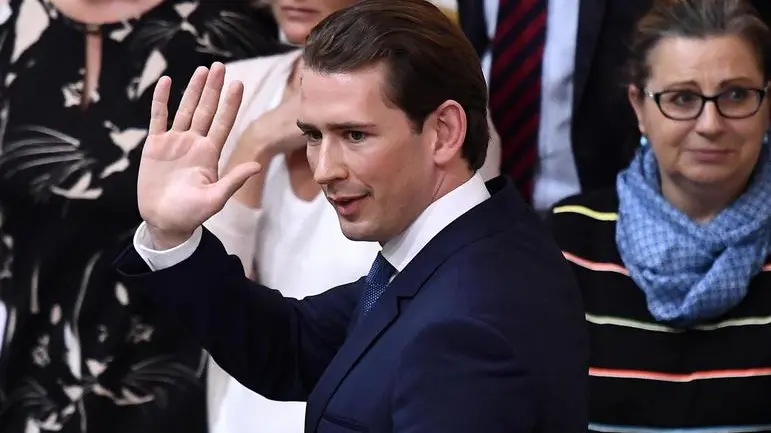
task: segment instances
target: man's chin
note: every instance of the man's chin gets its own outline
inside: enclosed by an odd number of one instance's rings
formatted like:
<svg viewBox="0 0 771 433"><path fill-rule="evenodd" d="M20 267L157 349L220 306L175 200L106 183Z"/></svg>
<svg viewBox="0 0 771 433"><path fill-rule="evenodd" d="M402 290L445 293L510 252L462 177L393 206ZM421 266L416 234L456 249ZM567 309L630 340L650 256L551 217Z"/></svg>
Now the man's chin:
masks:
<svg viewBox="0 0 771 433"><path fill-rule="evenodd" d="M353 241L379 241L376 234L365 222L361 221L351 222L342 217L339 217L341 229L345 237Z"/></svg>

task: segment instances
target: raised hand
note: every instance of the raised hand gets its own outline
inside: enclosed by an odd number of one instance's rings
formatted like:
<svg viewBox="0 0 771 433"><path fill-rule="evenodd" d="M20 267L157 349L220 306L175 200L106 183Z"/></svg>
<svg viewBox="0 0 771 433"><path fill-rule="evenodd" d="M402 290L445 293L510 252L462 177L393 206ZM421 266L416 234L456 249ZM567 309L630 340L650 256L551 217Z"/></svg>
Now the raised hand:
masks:
<svg viewBox="0 0 771 433"><path fill-rule="evenodd" d="M138 203L140 212L147 225L156 247L163 249L174 247L188 239L196 228L222 208L226 202L245 181L261 169L258 163L251 161L236 166L220 179L218 175L218 162L222 148L233 126L243 96L243 84L235 81L227 90L222 106L218 109L224 81L225 67L220 63L214 63L210 70L202 67L195 71L186 89L171 128L167 131L168 119L168 103L171 81L168 77L161 78L156 85L152 104L149 131L140 162L138 184Z"/></svg>

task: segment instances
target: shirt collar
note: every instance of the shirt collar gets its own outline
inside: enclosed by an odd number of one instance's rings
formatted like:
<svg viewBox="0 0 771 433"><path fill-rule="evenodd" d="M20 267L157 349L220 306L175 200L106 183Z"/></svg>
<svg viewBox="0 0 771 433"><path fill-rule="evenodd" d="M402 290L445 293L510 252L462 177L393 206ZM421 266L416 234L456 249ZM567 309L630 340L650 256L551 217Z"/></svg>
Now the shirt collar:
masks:
<svg viewBox="0 0 771 433"><path fill-rule="evenodd" d="M468 211L489 198L490 194L480 174L476 173L467 181L429 205L406 230L384 244L382 251L383 256L394 266L397 272L401 272L433 238L447 226Z"/></svg>

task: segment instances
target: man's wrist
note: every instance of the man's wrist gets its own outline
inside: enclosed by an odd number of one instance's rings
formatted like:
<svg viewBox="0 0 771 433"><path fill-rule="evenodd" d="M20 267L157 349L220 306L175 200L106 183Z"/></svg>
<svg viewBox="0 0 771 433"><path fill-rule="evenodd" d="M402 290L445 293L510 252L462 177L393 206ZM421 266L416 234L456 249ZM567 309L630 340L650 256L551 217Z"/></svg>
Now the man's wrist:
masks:
<svg viewBox="0 0 771 433"><path fill-rule="evenodd" d="M166 230L162 230L147 223L147 230L150 236L154 249L161 250L168 250L176 247L184 243L193 236L194 230L189 232L174 232Z"/></svg>

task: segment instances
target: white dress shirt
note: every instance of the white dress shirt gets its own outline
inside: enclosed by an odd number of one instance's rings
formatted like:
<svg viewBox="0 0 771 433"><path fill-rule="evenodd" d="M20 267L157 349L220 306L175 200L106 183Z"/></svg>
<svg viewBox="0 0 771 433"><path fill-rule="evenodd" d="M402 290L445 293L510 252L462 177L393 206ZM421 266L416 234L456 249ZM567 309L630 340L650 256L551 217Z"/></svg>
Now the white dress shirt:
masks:
<svg viewBox="0 0 771 433"><path fill-rule="evenodd" d="M538 150L539 164L535 173L533 197L533 206L540 211L548 210L553 204L563 198L580 192L580 185L571 143L572 108L573 104L573 82L579 15L579 0L548 0L545 50L542 65L542 84ZM495 34L498 12L498 0L485 0L485 16L489 39L493 40ZM482 58L482 67L489 84L489 73L492 59L491 50L487 49Z"/></svg>

